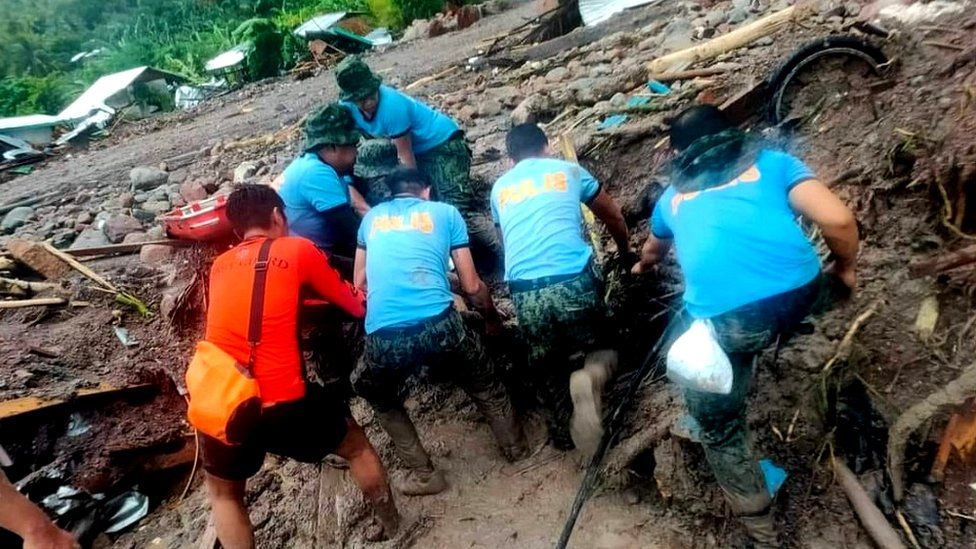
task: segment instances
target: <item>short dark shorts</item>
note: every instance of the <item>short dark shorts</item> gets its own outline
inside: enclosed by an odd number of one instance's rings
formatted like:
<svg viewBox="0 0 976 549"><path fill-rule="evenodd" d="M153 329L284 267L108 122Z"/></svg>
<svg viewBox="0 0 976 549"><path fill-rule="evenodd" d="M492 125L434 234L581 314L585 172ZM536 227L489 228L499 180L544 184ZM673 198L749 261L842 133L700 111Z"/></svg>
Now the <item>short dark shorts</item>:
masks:
<svg viewBox="0 0 976 549"><path fill-rule="evenodd" d="M259 472L267 452L306 463L317 463L336 450L346 436L348 419L351 415L348 405L343 397L319 386L309 383L305 397L299 400L277 404L265 409L252 440L240 445L230 446L204 434L197 434L201 445L203 468L207 473L225 480L245 480Z"/></svg>

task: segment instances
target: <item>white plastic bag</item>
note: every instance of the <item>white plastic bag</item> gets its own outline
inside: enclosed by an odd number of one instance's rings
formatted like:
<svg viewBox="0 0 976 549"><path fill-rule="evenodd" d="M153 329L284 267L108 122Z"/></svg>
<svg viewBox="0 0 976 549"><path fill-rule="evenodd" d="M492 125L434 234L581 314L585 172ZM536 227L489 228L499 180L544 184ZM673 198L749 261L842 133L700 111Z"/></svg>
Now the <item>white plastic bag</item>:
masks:
<svg viewBox="0 0 976 549"><path fill-rule="evenodd" d="M727 356L718 343L711 322L707 320L695 320L687 331L672 344L666 359L668 378L680 386L697 391L721 394L730 394L733 382L733 373L731 364Z"/></svg>

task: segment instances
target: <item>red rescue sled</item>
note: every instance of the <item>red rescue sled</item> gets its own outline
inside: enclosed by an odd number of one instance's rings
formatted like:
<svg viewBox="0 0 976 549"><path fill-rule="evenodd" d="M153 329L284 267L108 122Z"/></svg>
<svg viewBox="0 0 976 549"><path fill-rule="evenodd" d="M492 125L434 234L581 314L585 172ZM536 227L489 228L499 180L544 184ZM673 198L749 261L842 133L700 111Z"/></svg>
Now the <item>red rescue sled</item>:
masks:
<svg viewBox="0 0 976 549"><path fill-rule="evenodd" d="M172 211L160 217L170 237L187 240L200 241L211 241L232 238L233 230L226 214L227 195L219 195L207 199L193 202L181 208Z"/></svg>

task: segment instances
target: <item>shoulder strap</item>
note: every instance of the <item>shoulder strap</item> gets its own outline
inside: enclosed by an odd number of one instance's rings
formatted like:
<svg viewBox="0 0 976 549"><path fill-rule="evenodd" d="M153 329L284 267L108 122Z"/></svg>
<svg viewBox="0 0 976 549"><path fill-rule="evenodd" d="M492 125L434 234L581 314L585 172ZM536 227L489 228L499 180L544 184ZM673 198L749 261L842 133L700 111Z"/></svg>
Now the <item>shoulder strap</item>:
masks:
<svg viewBox="0 0 976 549"><path fill-rule="evenodd" d="M274 239L268 237L261 245L254 268L255 274L251 298L251 303L248 326L248 342L250 349L248 365L248 370L253 370L257 345L260 343L268 268L268 260Z"/></svg>

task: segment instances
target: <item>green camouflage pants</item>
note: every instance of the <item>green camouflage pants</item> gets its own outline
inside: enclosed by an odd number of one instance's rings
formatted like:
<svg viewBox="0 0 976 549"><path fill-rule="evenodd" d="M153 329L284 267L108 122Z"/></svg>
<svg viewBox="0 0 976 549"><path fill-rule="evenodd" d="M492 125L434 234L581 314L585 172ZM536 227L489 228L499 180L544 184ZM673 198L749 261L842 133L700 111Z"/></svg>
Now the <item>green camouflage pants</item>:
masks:
<svg viewBox="0 0 976 549"><path fill-rule="evenodd" d="M431 183L433 192L432 199L453 205L459 210L466 221L474 255L489 256L487 260L479 263L485 265L494 265L501 256L501 244L493 225L483 213L478 211L478 200L470 180L471 152L461 135L451 139L431 150L416 156L417 168Z"/></svg>
<svg viewBox="0 0 976 549"><path fill-rule="evenodd" d="M407 395L406 380L423 366L429 367L433 376L451 378L479 404L483 401L509 402L503 385L495 378L493 366L486 353L479 335L464 322L460 314L452 308L418 325L402 329L384 329L367 335L363 360L352 375L352 388L380 413L401 407Z"/></svg>
<svg viewBox="0 0 976 549"><path fill-rule="evenodd" d="M747 514L757 513L763 510L749 505L762 506L766 492L765 480L751 446L746 420L746 403L752 380L755 360L759 352L771 345L782 335L789 335L808 313L820 293L821 283L818 277L813 282L794 290L752 303L710 319L715 328L717 340L727 355L733 367L734 380L731 392L725 395L685 390L685 400L691 416L695 418L701 428L700 436L709 463L718 482L735 508Z"/></svg>
<svg viewBox="0 0 976 549"><path fill-rule="evenodd" d="M521 334L529 350L528 361L538 398L545 414L551 437L558 443L569 442L568 423L572 410L569 392L569 377L575 368L571 356L581 352L586 353L605 348L608 317L603 296L603 284L590 266L576 277L539 288L522 291L513 290L512 295Z"/></svg>

